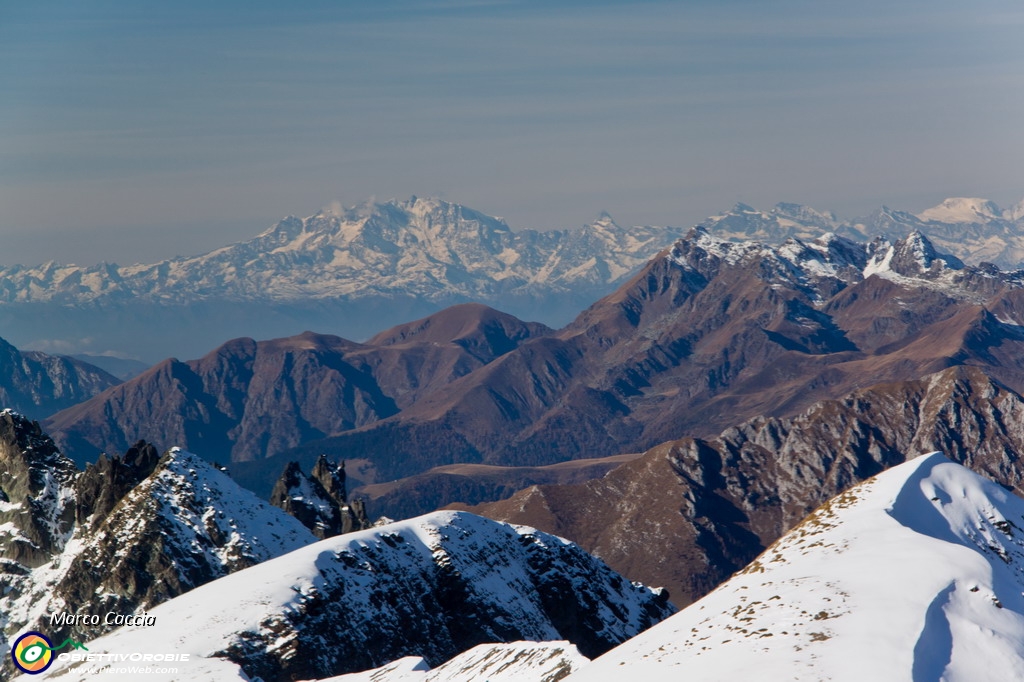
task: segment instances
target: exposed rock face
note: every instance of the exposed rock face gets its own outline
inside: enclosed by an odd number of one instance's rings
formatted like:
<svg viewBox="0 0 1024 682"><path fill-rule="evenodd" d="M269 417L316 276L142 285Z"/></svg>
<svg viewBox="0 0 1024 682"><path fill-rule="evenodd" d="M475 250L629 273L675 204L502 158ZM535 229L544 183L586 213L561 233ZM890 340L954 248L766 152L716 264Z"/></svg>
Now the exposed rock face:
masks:
<svg viewBox="0 0 1024 682"><path fill-rule="evenodd" d="M78 524L100 524L106 520L112 510L123 497L153 472L161 458L155 447L144 441L140 441L126 451L123 457L102 455L94 464L87 465L84 472L78 476L75 486L76 512L76 520Z"/></svg>
<svg viewBox="0 0 1024 682"><path fill-rule="evenodd" d="M71 461L61 455L50 438L41 431L39 425L12 411L6 410L0 413L0 533L0 556L5 574L18 575L44 564L63 547L75 524L74 485L78 472Z"/></svg>
<svg viewBox="0 0 1024 682"><path fill-rule="evenodd" d="M126 615L145 610L207 582L316 541L314 537L294 519L255 497L198 457L174 448L161 458L150 444L139 442L123 456L104 457L80 473L35 423L9 411L0 414L0 557L3 567L0 589L0 623L5 641L28 629L39 629L54 637L92 638L115 626L102 622L107 613ZM54 623L51 616L62 613L100 615L101 625Z"/></svg>
<svg viewBox="0 0 1024 682"><path fill-rule="evenodd" d="M746 564L822 502L854 484L908 458L936 450L1018 492L1024 492L1024 465L1018 453L1024 452L1024 399L977 368L954 367L915 381L885 384L858 391L840 400L820 402L795 418L756 418L709 440L688 438L664 443L599 479L575 486L533 486L503 501L472 508L475 512L512 523L525 523L568 538L595 553L629 578L668 587L676 604L683 605L703 595Z"/></svg>
<svg viewBox="0 0 1024 682"><path fill-rule="evenodd" d="M180 666L179 675L194 680L210 661L233 662L250 678L258 676L269 682L318 678L373 668L407 656L418 656L434 667L482 643L569 640L586 656L595 656L667 617L674 611L663 592L628 582L570 542L527 528L517 528L465 513L441 512L411 520L325 540L197 589L153 610L157 625L144 629L126 628L89 643L90 651L132 651L146 639L175 643L178 652L190 653L193 660ZM195 617L213 611L218 618Z"/></svg>
<svg viewBox="0 0 1024 682"><path fill-rule="evenodd" d="M311 476L306 476L297 462L289 463L271 492L270 503L280 508L297 519L317 537L321 539L371 527L366 514L365 503L361 500L348 501L344 461L340 465L331 463L321 454L314 467Z"/></svg>
<svg viewBox="0 0 1024 682"><path fill-rule="evenodd" d="M119 383L119 379L99 368L71 357L49 355L36 351L22 351L0 338L0 405L30 415L44 417L88 399Z"/></svg>

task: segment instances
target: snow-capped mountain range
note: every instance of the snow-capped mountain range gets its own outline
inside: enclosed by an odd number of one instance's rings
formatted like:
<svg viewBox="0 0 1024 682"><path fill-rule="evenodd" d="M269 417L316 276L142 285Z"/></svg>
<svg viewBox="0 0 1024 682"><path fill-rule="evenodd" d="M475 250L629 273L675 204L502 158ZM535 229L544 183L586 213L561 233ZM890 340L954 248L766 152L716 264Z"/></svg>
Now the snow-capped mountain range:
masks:
<svg viewBox="0 0 1024 682"><path fill-rule="evenodd" d="M482 298L502 294L541 294L616 283L683 232L679 229L655 227L621 228L605 213L596 221L577 229L542 232L531 230L514 231L503 221L451 202L413 197L409 200L365 204L338 212L323 211L304 219L288 217L254 238L193 257L181 257L152 264L123 266L105 263L90 267L49 263L35 267L16 266L0 269L0 303L50 302L77 304L126 300L178 304L207 299L274 302L345 298L356 299L397 293L430 299Z"/></svg>
<svg viewBox="0 0 1024 682"><path fill-rule="evenodd" d="M581 309L609 291L686 231L677 227L619 226L605 213L591 223L572 230L513 230L502 220L447 201L412 197L408 200L364 204L336 212L324 210L306 218L289 217L250 240L228 245L201 255L127 266L105 263L89 267L53 263L0 268L0 329L18 347L65 353L110 352L155 362L168 357L193 358L234 337L273 338L313 330L359 340L387 327L435 312L447 305L478 300L530 320L562 325Z"/></svg>
<svg viewBox="0 0 1024 682"><path fill-rule="evenodd" d="M766 212L744 204L738 204L728 211L708 218L699 225L716 236L733 240L752 240L778 244L789 238L812 239L831 232L863 243L880 236L894 242L915 231L925 235L941 250L972 264L989 262L1003 269L1016 269L1024 266L1024 200L1005 210L986 198L946 198L938 205L915 214L883 207L866 217L849 220L841 220L833 213L820 211L798 204L780 203Z"/></svg>
<svg viewBox="0 0 1024 682"><path fill-rule="evenodd" d="M280 302L346 298L356 299L399 294L448 301L461 297L486 300L501 295L544 295L557 291L608 286L620 281L688 231L680 228L648 226L621 227L607 214L577 229L547 231L513 230L502 220L440 199L412 197L408 200L364 204L337 212L322 211L304 219L289 216L254 238L193 257L180 257L156 263L125 266L107 263L86 267L49 262L41 266L0 268L0 300L1 304L51 302L76 305L125 301L180 304L204 300ZM916 215L884 208L866 218L849 221L801 205L781 203L767 212L739 204L727 213L710 217L700 225L718 237L775 243L790 237L805 239L831 232L868 242L879 235L895 241L916 230L926 235L942 249L971 263L986 259L1006 269L1024 261L1014 254L1024 253L1024 201L1005 211L985 199L953 198ZM984 232L987 246L971 245L967 229Z"/></svg>
<svg viewBox="0 0 1024 682"><path fill-rule="evenodd" d="M454 303L477 301L530 320L561 327L579 311L623 282L646 262L688 231L679 227L620 226L606 214L582 228L549 231L513 230L503 221L455 203L414 197L404 201L372 202L337 211L324 210L306 218L288 217L255 237L196 256L172 258L153 264L76 266L56 264L0 267L0 332L18 347L61 353L113 353L155 362L169 356L194 357L233 337L273 338L313 330L359 340L388 326L429 314ZM880 236L895 242L915 230L929 237L941 250L974 265L987 260L1007 270L1024 262L1024 202L1004 210L987 200L955 198L915 215L883 208L866 218L850 220L795 204L782 204L763 212L741 204L700 224L721 238L778 244L790 237L809 239L830 232L863 242Z"/></svg>

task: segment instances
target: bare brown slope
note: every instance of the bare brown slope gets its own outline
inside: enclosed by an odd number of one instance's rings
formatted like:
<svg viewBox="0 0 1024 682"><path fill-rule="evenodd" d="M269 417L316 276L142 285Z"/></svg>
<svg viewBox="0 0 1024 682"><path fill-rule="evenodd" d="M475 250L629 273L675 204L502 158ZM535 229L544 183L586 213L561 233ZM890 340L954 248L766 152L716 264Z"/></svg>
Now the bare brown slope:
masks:
<svg viewBox="0 0 1024 682"><path fill-rule="evenodd" d="M677 605L684 605L700 597L744 565L819 504L849 486L905 459L938 450L1020 493L1024 491L1024 466L1016 453L1024 452L1024 399L974 368L955 367L916 381L887 384L858 391L841 400L820 402L801 415L792 419L756 418L709 440L687 438L662 444L597 480L570 486L531 486L508 499L471 508L475 512L500 520L530 525L574 540L629 578L668 587Z"/></svg>
<svg viewBox="0 0 1024 682"><path fill-rule="evenodd" d="M64 450L79 460L92 460L99 451L124 449L142 435L163 447L177 444L213 458L237 461L260 459L303 442L360 427L392 415L416 401L419 396L476 370L531 334L548 332L543 326L525 323L482 306L459 306L440 315L441 324L429 325L459 332L457 338L446 341L436 332L428 339L376 346L308 332L294 337L258 342L248 339L234 339L200 359L187 362L168 359L143 374L92 399L53 416L45 425Z"/></svg>
<svg viewBox="0 0 1024 682"><path fill-rule="evenodd" d="M1024 389L1024 339L1010 326L1001 323L987 309L1021 308L1019 282L974 270L952 271L936 258L921 263L909 258L915 244L897 244L893 260L905 268L891 280L860 274L867 260L848 243L835 240L827 245L836 276L800 270L768 249L749 248L740 258L724 257L697 234L657 257L625 286L582 313L573 324L551 336L530 340L485 367L429 393L394 417L298 448L287 456L310 459L322 450L342 458L346 452L372 453L381 477L404 476L422 464L424 449L443 448L457 460L523 466L644 449L682 434L710 437L737 421L761 414L789 417L818 401L882 382L908 380L955 365L987 366L1016 391Z"/></svg>
<svg viewBox="0 0 1024 682"><path fill-rule="evenodd" d="M622 289L594 304L565 329L551 335L480 306L461 306L381 334L374 345L321 341L340 350L321 353L306 348L266 347L264 369L241 357L222 366L218 352L187 366L153 391L160 398L147 405L144 391L134 402L130 420L116 397L94 401L86 412L58 415L50 426L64 442L129 444L159 421L157 438L177 436L196 449L217 442L237 460L257 460L278 451L280 459L255 464L242 476L273 481L289 459L309 465L323 452L336 459L359 459L364 482L391 480L457 461L533 467L571 459L640 451L683 434L710 437L739 420L762 414L791 417L817 401L881 382L908 380L955 365L985 366L1011 388L1023 391L1024 336L995 317L1021 309L1021 281L1012 275L954 268L918 236L893 245L877 244L869 249L835 238L808 246L793 242L775 250L755 245L726 245L697 231L653 260ZM892 267L885 278L862 275L869 260L883 254ZM181 409L196 414L182 425L174 420ZM190 378L200 364L216 368Z"/></svg>

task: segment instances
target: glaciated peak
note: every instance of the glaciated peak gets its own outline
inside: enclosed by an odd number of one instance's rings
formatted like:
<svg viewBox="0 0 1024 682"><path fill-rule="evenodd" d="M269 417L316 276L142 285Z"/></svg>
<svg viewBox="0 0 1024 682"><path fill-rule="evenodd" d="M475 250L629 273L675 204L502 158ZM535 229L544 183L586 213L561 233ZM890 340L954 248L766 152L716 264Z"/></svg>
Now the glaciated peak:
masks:
<svg viewBox="0 0 1024 682"><path fill-rule="evenodd" d="M921 212L916 216L922 220L949 223L986 223L1001 217L1002 210L993 202L982 198L953 197L945 199L941 204Z"/></svg>

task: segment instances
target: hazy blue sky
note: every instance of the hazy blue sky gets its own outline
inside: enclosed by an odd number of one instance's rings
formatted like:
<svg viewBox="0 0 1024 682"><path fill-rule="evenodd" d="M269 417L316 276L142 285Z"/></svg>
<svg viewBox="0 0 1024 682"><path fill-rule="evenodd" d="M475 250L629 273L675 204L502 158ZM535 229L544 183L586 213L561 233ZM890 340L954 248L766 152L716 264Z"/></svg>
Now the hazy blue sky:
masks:
<svg viewBox="0 0 1024 682"><path fill-rule="evenodd" d="M302 2L171 2L0 0L0 263L136 261L197 252L255 234L287 214L308 215L331 202L434 194L506 218L514 228L570 227L608 210L619 222L687 225L741 200L761 207L792 200L853 217L883 205L917 211L951 195L985 196L1006 205L1024 197L1024 7L1018 0L825 2L806 0L634 2Z"/></svg>

